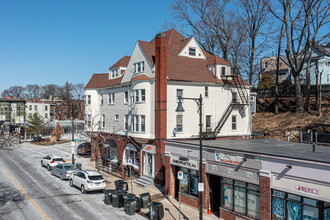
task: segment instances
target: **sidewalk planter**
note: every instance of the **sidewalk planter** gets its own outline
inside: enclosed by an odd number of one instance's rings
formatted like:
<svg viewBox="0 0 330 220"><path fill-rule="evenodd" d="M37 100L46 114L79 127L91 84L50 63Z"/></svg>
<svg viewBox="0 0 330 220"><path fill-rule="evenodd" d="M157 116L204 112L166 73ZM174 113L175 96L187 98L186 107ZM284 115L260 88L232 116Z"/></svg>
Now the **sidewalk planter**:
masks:
<svg viewBox="0 0 330 220"><path fill-rule="evenodd" d="M134 198L130 198L128 199L127 199L125 207L125 213L128 215L134 215L136 211L136 199Z"/></svg>
<svg viewBox="0 0 330 220"><path fill-rule="evenodd" d="M112 192L113 194L114 190L104 190L104 203L107 205L111 205L112 201L111 203L112 199L111 199L112 197Z"/></svg>
<svg viewBox="0 0 330 220"><path fill-rule="evenodd" d="M150 194L150 193L142 193L141 195L140 193L141 203L142 208L148 208L149 206L150 201L151 203Z"/></svg>
<svg viewBox="0 0 330 220"><path fill-rule="evenodd" d="M150 219L153 220L158 220L163 219L164 215L164 213L163 204L158 202L151 202L150 206L149 207L150 213L149 211Z"/></svg>

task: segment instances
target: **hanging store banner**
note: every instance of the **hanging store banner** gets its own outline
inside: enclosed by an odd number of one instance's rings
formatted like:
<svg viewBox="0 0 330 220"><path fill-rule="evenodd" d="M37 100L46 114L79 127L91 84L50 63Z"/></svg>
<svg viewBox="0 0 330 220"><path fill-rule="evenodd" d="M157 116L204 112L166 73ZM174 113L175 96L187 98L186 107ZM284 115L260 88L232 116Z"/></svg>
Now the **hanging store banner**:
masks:
<svg viewBox="0 0 330 220"><path fill-rule="evenodd" d="M180 166L178 167L183 167L185 168L199 170L198 161L189 159L188 157L180 156L171 155L171 159L170 163L173 165Z"/></svg>
<svg viewBox="0 0 330 220"><path fill-rule="evenodd" d="M215 155L215 159L216 161L230 164L239 165L242 163L244 157L242 156L241 156L227 152L216 152Z"/></svg>

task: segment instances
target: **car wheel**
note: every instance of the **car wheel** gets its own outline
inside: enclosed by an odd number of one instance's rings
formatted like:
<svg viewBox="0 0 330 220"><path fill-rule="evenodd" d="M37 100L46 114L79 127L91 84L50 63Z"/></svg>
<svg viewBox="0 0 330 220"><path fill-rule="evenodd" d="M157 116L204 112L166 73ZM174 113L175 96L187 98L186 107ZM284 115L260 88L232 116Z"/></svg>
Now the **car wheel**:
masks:
<svg viewBox="0 0 330 220"><path fill-rule="evenodd" d="M69 184L72 188L73 186L73 180L71 178L69 181Z"/></svg>
<svg viewBox="0 0 330 220"><path fill-rule="evenodd" d="M50 171L51 169L49 165L47 165L47 170Z"/></svg>
<svg viewBox="0 0 330 220"><path fill-rule="evenodd" d="M60 174L60 179L63 180L63 176L64 175Z"/></svg>
<svg viewBox="0 0 330 220"><path fill-rule="evenodd" d="M85 185L81 185L81 193L84 194L86 193L84 186Z"/></svg>
<svg viewBox="0 0 330 220"><path fill-rule="evenodd" d="M43 167L43 162L41 160L41 167Z"/></svg>

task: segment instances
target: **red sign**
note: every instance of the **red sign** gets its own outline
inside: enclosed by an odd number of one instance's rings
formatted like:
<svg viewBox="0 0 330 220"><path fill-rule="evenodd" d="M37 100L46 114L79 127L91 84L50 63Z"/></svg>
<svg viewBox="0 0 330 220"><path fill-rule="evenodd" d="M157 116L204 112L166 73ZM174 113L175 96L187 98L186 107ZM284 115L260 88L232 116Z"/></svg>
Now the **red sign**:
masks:
<svg viewBox="0 0 330 220"><path fill-rule="evenodd" d="M295 185L296 191L306 193L308 194L320 196L320 190L315 188L307 187L305 186Z"/></svg>

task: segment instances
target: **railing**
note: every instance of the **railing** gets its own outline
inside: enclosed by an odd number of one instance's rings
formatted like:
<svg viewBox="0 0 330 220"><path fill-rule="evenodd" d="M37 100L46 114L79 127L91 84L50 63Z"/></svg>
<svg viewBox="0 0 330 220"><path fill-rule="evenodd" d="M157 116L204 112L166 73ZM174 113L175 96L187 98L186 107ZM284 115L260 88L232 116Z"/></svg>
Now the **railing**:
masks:
<svg viewBox="0 0 330 220"><path fill-rule="evenodd" d="M312 143L319 144L317 143L326 144L330 144L330 134L324 133L320 133L322 134L315 132L317 133L315 133L311 131L309 132L301 132L300 135L300 141L303 142L308 143Z"/></svg>
<svg viewBox="0 0 330 220"><path fill-rule="evenodd" d="M256 88L252 90L254 91L252 92L256 92L258 98L266 98L275 97L275 88L260 89ZM279 87L279 96L282 97L295 97L295 87L293 86L289 87ZM322 85L321 90L322 95L330 95L330 85ZM303 85L301 87L301 92L303 97L307 97L308 95L308 90L307 86ZM310 93L310 96L315 96L316 92L316 86L311 86L309 93Z"/></svg>

